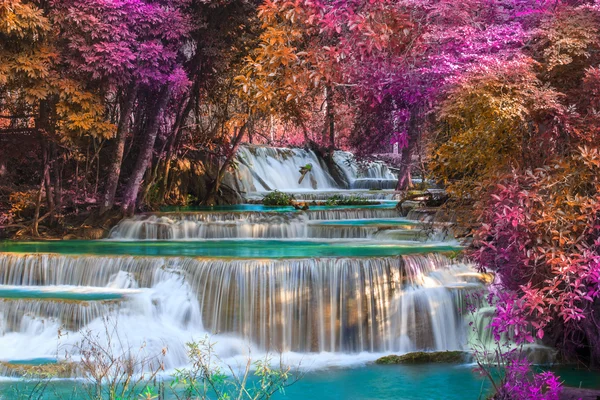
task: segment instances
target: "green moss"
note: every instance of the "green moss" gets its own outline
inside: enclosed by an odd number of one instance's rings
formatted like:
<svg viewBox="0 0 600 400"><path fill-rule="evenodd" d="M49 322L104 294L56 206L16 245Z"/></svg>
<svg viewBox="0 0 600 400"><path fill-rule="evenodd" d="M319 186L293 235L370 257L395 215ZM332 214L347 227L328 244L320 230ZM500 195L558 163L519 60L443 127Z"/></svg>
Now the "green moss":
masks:
<svg viewBox="0 0 600 400"><path fill-rule="evenodd" d="M293 204L294 196L290 194L284 193L275 190L265 195L262 201L262 204L268 206L287 206Z"/></svg>
<svg viewBox="0 0 600 400"><path fill-rule="evenodd" d="M16 377L43 378L41 379L56 378L69 378L75 376L78 366L77 364L70 362L50 362L38 364L34 363L20 363L0 362L0 370L6 375Z"/></svg>
<svg viewBox="0 0 600 400"><path fill-rule="evenodd" d="M382 357L376 360L375 363L383 365L396 364L410 364L433 363L460 363L465 362L466 357L466 353L461 351L446 351L442 352L415 352L402 355L391 355Z"/></svg>
<svg viewBox="0 0 600 400"><path fill-rule="evenodd" d="M337 194L332 196L328 197L326 201L318 203L318 205L333 206L340 206L344 205L348 206L355 205L375 205L380 204L380 202L372 201L363 197L354 195L346 196Z"/></svg>

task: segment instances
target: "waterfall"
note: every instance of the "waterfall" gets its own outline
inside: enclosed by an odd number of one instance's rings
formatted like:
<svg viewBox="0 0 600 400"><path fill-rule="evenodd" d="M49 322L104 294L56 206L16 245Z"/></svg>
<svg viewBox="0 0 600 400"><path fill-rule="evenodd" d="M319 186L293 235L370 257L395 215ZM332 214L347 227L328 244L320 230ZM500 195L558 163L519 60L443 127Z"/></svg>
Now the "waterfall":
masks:
<svg viewBox="0 0 600 400"><path fill-rule="evenodd" d="M166 362L169 369L185 363L185 343L204 332L222 337L228 354L242 349L242 343L250 343L258 350L309 353L409 352L421 349L436 350L462 349L464 330L460 304L451 285L465 282L459 275L469 268L438 254L404 256L400 257L244 260L199 259L186 257L79 256L47 254L18 255L0 252L0 285L49 287L49 291L74 287L104 288L104 292L127 293L117 300L99 301L24 299L6 299L0 302L0 346L3 359L53 357L56 351L57 331L60 327L71 332L62 342L72 343L77 337L76 330L86 328L100 329L101 316L118 315L120 328L130 338L146 341L149 350L158 350L167 341L172 352Z"/></svg>
<svg viewBox="0 0 600 400"><path fill-rule="evenodd" d="M338 190L334 191L317 191L293 192L295 200L303 202L322 201L328 200L332 195L339 194L345 196L354 196L370 200L374 202L381 201L387 201L396 203L402 199L402 193L388 190L372 190L368 191L364 190ZM259 192L247 195L245 199L256 201L262 200L266 192Z"/></svg>
<svg viewBox="0 0 600 400"><path fill-rule="evenodd" d="M237 175L238 185L243 192L248 193L274 190L295 192L302 191L351 189L395 189L397 178L382 162L370 162L358 163L350 152L336 151L334 155L334 161L348 183L349 187L339 185L332 176L326 163L311 150L293 148L279 148L255 146L242 146L239 150L237 156L239 167ZM298 183L300 176L300 168L311 163L312 168L303 181Z"/></svg>
<svg viewBox="0 0 600 400"><path fill-rule="evenodd" d="M121 220L111 231L108 240L0 243L0 375L16 374L10 365L33 360L63 361L67 351L75 362L82 355L77 346L91 331L104 346L114 334L113 351L125 353L133 349L151 357L166 351L164 366L168 371L188 365L186 344L209 337L216 355L225 364L236 366L250 354L255 358L281 352L285 363L315 368L371 361L382 355L420 351L464 350L468 334L465 316L465 300L467 292L484 287L470 266L439 253L456 249L456 242L438 242L446 237L433 237L420 221L433 215L433 210L413 210L407 220L392 204L399 194L365 189L395 187L396 178L383 163L358 163L350 153L336 152L333 157L337 167L331 170L313 151L245 146L238 153L236 183L250 197L272 190L290 191L306 200L325 199L332 194L364 196L393 202L362 206L311 206L302 212L291 207L270 207L257 204L215 208L188 208L181 212L145 213ZM298 185L299 169L309 163L313 168Z"/></svg>
<svg viewBox="0 0 600 400"><path fill-rule="evenodd" d="M207 220L206 214L145 215L123 220L110 232L110 239L195 239L240 238L307 238L307 218L304 214L282 213L237 213L222 213L223 220Z"/></svg>
<svg viewBox="0 0 600 400"><path fill-rule="evenodd" d="M112 239L141 239L164 240L238 238L308 238L312 237L347 238L364 238L369 237L377 231L372 227L344 227L340 234L332 233L333 227L314 227L309 221L332 220L353 220L391 218L398 218L400 213L395 209L360 208L354 209L348 209L310 210L299 212L207 212L148 214L122 220L118 225L113 228L109 236Z"/></svg>
<svg viewBox="0 0 600 400"><path fill-rule="evenodd" d="M344 173L346 178L350 185L350 189L395 189L397 182L397 176L392 173L384 163L380 162L364 162L360 163L356 162L354 155L349 152L339 151L334 153L334 160Z"/></svg>
<svg viewBox="0 0 600 400"><path fill-rule="evenodd" d="M240 179L240 186L246 192L266 191L271 190L290 191L301 189L333 189L337 188L335 181L330 175L324 162L318 158L314 152L309 150L252 146L243 146L239 149L237 157L242 171L239 176L245 179ZM299 184L300 168L311 163L312 169L309 175Z"/></svg>

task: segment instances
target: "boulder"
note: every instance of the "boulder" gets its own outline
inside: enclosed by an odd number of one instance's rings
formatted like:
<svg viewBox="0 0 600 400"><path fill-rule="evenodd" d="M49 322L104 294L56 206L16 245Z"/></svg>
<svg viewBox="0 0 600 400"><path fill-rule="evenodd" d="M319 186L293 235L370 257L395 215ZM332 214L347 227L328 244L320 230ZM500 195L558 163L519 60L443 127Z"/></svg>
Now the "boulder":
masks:
<svg viewBox="0 0 600 400"><path fill-rule="evenodd" d="M401 355L391 355L382 357L376 360L375 363L384 365L395 364L411 364L434 363L464 363L468 358L467 353L460 351L444 351L442 352L414 352Z"/></svg>
<svg viewBox="0 0 600 400"><path fill-rule="evenodd" d="M600 389L585 389L569 387L564 387L559 397L560 400L600 400Z"/></svg>

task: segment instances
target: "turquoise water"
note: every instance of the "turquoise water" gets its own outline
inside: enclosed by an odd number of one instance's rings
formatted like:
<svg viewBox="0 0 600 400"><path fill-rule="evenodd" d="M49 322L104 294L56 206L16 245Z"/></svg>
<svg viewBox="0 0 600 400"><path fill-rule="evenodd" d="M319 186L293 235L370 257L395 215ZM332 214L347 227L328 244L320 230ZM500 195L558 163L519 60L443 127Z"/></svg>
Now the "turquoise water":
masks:
<svg viewBox="0 0 600 400"><path fill-rule="evenodd" d="M285 389L285 393L277 393L272 399L285 400L345 400L396 399L400 400L425 399L443 399L450 400L477 399L482 392L486 392L489 386L486 381L473 372L470 366L436 364L434 365L400 366L382 366L372 365L365 368L337 369L306 374L298 381ZM84 399L83 388L74 381L56 381L47 391L43 399ZM19 392L24 393L31 391L32 385L22 381L0 382L0 391L1 399L12 399ZM165 392L167 399L172 400L176 399L167 385ZM77 395L70 397L75 390Z"/></svg>
<svg viewBox="0 0 600 400"><path fill-rule="evenodd" d="M51 358L34 358L36 359L18 360L12 360L6 363L11 364L19 365L36 366L50 364L56 364L58 360Z"/></svg>
<svg viewBox="0 0 600 400"><path fill-rule="evenodd" d="M117 300L123 297L122 293L107 291L109 290L99 291L96 290L88 292L79 290L70 290L64 287L48 290L47 287L12 287L0 286L0 299L45 299L64 300L87 301Z"/></svg>
<svg viewBox="0 0 600 400"><path fill-rule="evenodd" d="M402 365L394 366L381 366L373 365L366 368L333 370L326 373L312 374L305 377L286 390L286 396L278 396L274 398L281 399L299 400L306 399L323 400L327 399L338 400L360 400L395 399L399 400L444 399L449 400L478 399L481 393L486 393L489 387L488 383L472 371L472 367L460 365L431 364L427 365L406 366Z"/></svg>
<svg viewBox="0 0 600 400"><path fill-rule="evenodd" d="M323 225L334 225L355 226L376 225L399 226L418 226L422 224L421 222L413 220L401 219L350 219L346 220L332 220L319 222L318 224Z"/></svg>
<svg viewBox="0 0 600 400"><path fill-rule="evenodd" d="M361 368L339 369L308 373L301 377L299 381L285 389L285 394L278 393L272 398L279 400L391 400L420 400L424 399L465 400L484 398L490 392L491 384L474 371L472 365L430 364L422 365L394 365L386 366L370 365ZM79 400L86 399L81 381L53 381L43 398L50 400L66 399ZM579 387L600 389L600 375L596 372L585 371L562 367L556 371L567 385ZM0 400L18 398L16 393L29 393L32 389L34 384L17 380L0 382ZM167 384L165 391L167 399L175 400Z"/></svg>
<svg viewBox="0 0 600 400"><path fill-rule="evenodd" d="M459 250L458 246L447 243L435 243L427 244L412 242L377 242L365 240L315 241L275 240L213 240L191 241L90 241L75 240L71 241L11 242L0 242L0 252L29 253L40 253L112 255L155 256L183 256L217 258L300 258L323 257L378 257L437 252L447 252Z"/></svg>

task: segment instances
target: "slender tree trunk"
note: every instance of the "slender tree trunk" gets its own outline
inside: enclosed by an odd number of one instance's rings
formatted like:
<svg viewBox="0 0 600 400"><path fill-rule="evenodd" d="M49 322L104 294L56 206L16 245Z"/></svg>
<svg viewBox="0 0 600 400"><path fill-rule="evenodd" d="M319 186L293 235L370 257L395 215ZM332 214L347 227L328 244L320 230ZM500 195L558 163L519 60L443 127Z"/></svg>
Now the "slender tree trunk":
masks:
<svg viewBox="0 0 600 400"><path fill-rule="evenodd" d="M42 198L43 189L44 191L45 178L48 168L47 158L44 155L44 170L42 178L40 184L36 200L36 206L34 216L34 222L33 220L31 231L33 236L39 237L39 232L38 228Z"/></svg>
<svg viewBox="0 0 600 400"><path fill-rule="evenodd" d="M234 137L231 149L224 162L221 166L213 183L206 197L205 204L211 206L215 205L217 196L219 192L220 188L221 182L230 166L238 150L248 125L247 121L237 132Z"/></svg>
<svg viewBox="0 0 600 400"><path fill-rule="evenodd" d="M128 89L126 96L122 104L121 111L116 133L115 144L115 148L111 154L111 158L107 178L106 185L102 197L100 211L101 215L113 208L117 188L120 175L126 140L128 131L130 116L134 105L137 92L137 85L131 84Z"/></svg>
<svg viewBox="0 0 600 400"><path fill-rule="evenodd" d="M405 190L412 186L411 174L413 165L412 158L418 141L419 133L419 108L411 110L411 112L408 129L408 145L401 150L401 167L398 176L398 181L396 189L397 191Z"/></svg>
<svg viewBox="0 0 600 400"><path fill-rule="evenodd" d="M44 183L46 195L46 200L48 209L50 210L55 208L53 191L52 186L49 164L51 163L50 158L49 151L45 145L44 155L45 159L44 163L48 166L44 170Z"/></svg>
<svg viewBox="0 0 600 400"><path fill-rule="evenodd" d="M43 181L46 194L46 200L48 209L50 210L54 209L54 198L50 173L49 166L53 159L51 153L52 147L47 138L51 133L52 129L50 119L51 121L51 106L48 100L40 101L39 109L39 113L35 121L35 127L44 133L41 139L41 144L44 160L44 165L49 167L44 169Z"/></svg>
<svg viewBox="0 0 600 400"><path fill-rule="evenodd" d="M334 165L333 164L333 156L335 148L335 120L333 100L333 88L329 85L325 85L326 117L326 125L325 132L328 133L328 161L330 166ZM327 135L325 135L325 136L327 140Z"/></svg>
<svg viewBox="0 0 600 400"><path fill-rule="evenodd" d="M301 128L302 128L305 145L308 145L310 141L310 140L309 136L308 131L304 123L302 123Z"/></svg>
<svg viewBox="0 0 600 400"><path fill-rule="evenodd" d="M165 166L161 183L161 190L160 192L165 199L169 191L168 188L168 182L174 153L176 152L180 142L183 130L183 126L193 106L193 94L187 98L183 107L183 111L179 113L174 124L172 138L169 145L165 159Z"/></svg>
<svg viewBox="0 0 600 400"><path fill-rule="evenodd" d="M62 203L62 164L55 145L51 143L52 153L53 166L54 184L54 201L56 209L60 210Z"/></svg>
<svg viewBox="0 0 600 400"><path fill-rule="evenodd" d="M170 85L165 85L160 92L157 101L150 111L149 122L147 126L147 131L143 138L142 145L133 171L129 179L128 184L124 193L123 200L121 207L122 212L126 215L132 215L135 211L137 199L142 180L150 162L152 157L152 153L159 128L162 114L168 102L170 95Z"/></svg>

